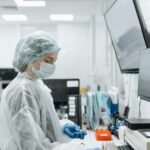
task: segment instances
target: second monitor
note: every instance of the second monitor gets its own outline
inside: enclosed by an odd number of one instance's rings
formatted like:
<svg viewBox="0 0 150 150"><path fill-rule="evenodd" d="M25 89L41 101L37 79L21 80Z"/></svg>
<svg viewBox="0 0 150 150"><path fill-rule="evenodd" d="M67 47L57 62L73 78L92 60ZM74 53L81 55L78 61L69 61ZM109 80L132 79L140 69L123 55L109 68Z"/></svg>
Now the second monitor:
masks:
<svg viewBox="0 0 150 150"><path fill-rule="evenodd" d="M140 62L139 77L138 95L139 95L141 99L148 101L150 101L150 49L146 49L147 50L143 50L141 53Z"/></svg>

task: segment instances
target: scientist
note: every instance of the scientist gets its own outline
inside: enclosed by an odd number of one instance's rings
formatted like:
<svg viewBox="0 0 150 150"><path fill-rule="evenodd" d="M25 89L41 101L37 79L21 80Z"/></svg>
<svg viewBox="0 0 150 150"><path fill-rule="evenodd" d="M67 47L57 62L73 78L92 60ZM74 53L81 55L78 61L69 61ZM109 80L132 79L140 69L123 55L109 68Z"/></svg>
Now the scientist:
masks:
<svg viewBox="0 0 150 150"><path fill-rule="evenodd" d="M60 121L55 110L52 97L50 93L51 91L42 81L41 79L46 79L55 72L55 63L57 59L58 54L61 49L60 45L47 33L42 31L38 31L33 33L25 38L21 39L17 45L13 62L13 65L19 72L17 76L7 87L3 92L1 99L0 108L0 148L3 150L84 150L85 148L81 141L77 142L72 142L76 140L69 140L67 136L71 138L78 138L83 139L86 133L80 129L77 125L70 121L66 122Z"/></svg>

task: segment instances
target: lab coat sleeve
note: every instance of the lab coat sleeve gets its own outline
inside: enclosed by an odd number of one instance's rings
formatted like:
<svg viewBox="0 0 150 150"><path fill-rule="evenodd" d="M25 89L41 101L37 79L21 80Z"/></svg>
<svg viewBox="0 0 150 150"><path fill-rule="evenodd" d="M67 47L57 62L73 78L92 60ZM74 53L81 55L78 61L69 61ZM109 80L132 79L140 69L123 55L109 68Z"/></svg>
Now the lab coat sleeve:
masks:
<svg viewBox="0 0 150 150"><path fill-rule="evenodd" d="M13 139L17 146L19 150L47 150L54 149L52 148L59 144L57 143L51 143L49 139L46 136L40 126L40 110L39 106L38 101L35 96L31 92L26 89L19 89L17 93L14 93L14 95L12 95L12 99L13 100L9 101L9 108L11 111L12 118L9 123L10 129L11 127L11 132L13 136Z"/></svg>

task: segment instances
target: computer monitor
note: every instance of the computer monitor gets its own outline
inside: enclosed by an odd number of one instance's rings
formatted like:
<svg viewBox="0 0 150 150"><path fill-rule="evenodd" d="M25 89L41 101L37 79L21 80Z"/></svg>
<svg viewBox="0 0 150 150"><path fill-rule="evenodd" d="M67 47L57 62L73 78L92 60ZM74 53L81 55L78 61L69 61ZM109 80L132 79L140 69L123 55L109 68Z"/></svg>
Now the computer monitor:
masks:
<svg viewBox="0 0 150 150"><path fill-rule="evenodd" d="M54 103L56 110L60 109L61 106L67 106L68 117L69 119L70 120L81 126L82 124L82 118L81 107L80 90L80 81L81 80L73 78L75 79L51 79L43 80L43 82L53 91L51 92L54 102Z"/></svg>
<svg viewBox="0 0 150 150"><path fill-rule="evenodd" d="M4 89L5 89L12 80L17 76L17 71L16 73L15 69L11 68L0 68L0 76L1 88Z"/></svg>
<svg viewBox="0 0 150 150"><path fill-rule="evenodd" d="M11 68L0 68L0 81L3 80L3 81L6 80L10 81L13 80L17 75L17 71L16 73L15 69Z"/></svg>
<svg viewBox="0 0 150 150"><path fill-rule="evenodd" d="M68 100L68 96L71 95L79 95L80 93L80 83L79 79L46 79L48 80L43 80L43 81L52 91L52 97L53 95L54 102L67 102Z"/></svg>
<svg viewBox="0 0 150 150"><path fill-rule="evenodd" d="M137 0L116 0L105 13L105 19L111 38L112 42L116 55L117 59L119 63L120 69L122 73L138 73L139 69L139 61L140 51L150 46L149 37L148 39L148 34L140 9L139 5Z"/></svg>
<svg viewBox="0 0 150 150"><path fill-rule="evenodd" d="M150 101L150 49L145 49L147 50L143 50L141 53L140 62L139 77L138 92L138 94L142 100Z"/></svg>

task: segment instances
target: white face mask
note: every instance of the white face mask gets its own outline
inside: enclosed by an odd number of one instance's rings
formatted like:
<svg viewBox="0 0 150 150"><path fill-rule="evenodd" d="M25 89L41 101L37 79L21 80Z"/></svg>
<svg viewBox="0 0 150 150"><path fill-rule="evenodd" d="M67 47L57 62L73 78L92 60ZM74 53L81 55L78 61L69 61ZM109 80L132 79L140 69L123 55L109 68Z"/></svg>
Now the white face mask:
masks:
<svg viewBox="0 0 150 150"><path fill-rule="evenodd" d="M32 65L32 72L35 77L41 79L48 79L55 71L56 66L53 64L51 64L43 62L40 64L40 69L39 70L35 69Z"/></svg>

